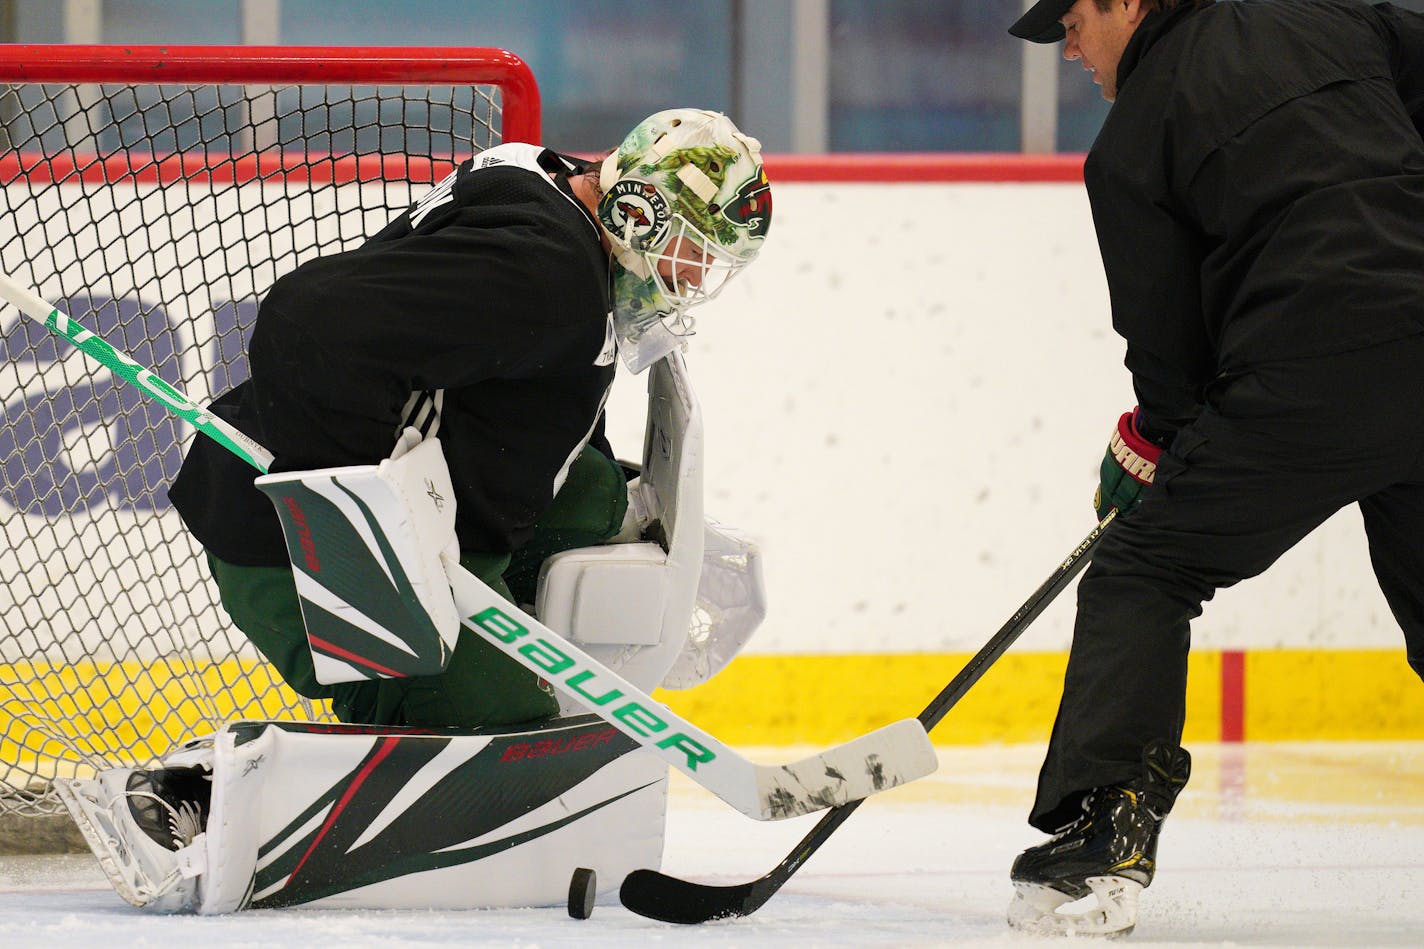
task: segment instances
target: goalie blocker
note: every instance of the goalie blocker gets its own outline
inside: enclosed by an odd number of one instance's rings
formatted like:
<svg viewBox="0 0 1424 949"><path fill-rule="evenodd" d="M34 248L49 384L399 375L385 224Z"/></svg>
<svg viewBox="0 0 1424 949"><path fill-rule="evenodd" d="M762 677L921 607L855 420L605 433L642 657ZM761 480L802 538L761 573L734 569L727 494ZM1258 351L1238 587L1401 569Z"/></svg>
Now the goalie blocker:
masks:
<svg viewBox="0 0 1424 949"><path fill-rule="evenodd" d="M458 564L454 491L438 438L422 439L418 430L405 428L391 456L378 465L335 468L260 476L254 483L272 500L283 529L317 682L325 684L440 674L446 666L458 636L460 620L442 564L442 556Z"/></svg>
<svg viewBox="0 0 1424 949"><path fill-rule="evenodd" d="M154 911L214 913L300 905L322 908L485 908L565 905L572 872L589 867L609 892L633 869L660 864L666 811L667 768L619 732L594 716L578 716L531 729L458 732L279 722L238 722L180 748L156 772L114 768L91 780L61 780L56 787L112 884L125 901Z"/></svg>

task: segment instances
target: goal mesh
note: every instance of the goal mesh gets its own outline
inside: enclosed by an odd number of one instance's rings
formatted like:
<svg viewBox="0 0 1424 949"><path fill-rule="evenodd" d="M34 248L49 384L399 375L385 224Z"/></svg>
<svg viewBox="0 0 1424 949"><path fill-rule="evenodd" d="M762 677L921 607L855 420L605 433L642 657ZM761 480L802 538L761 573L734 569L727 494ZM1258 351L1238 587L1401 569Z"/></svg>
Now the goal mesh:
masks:
<svg viewBox="0 0 1424 949"><path fill-rule="evenodd" d="M538 141L538 98L526 66L507 52L475 49L156 48L46 47L42 57L21 47L0 54L0 268L201 404L246 378L245 346L261 297L277 277L314 256L353 248L468 155L503 139ZM328 711L291 693L222 612L200 556L165 494L193 435L162 408L11 307L0 310L0 754L0 818L59 813L50 782L117 764L150 764L179 740L236 716L321 719Z"/></svg>

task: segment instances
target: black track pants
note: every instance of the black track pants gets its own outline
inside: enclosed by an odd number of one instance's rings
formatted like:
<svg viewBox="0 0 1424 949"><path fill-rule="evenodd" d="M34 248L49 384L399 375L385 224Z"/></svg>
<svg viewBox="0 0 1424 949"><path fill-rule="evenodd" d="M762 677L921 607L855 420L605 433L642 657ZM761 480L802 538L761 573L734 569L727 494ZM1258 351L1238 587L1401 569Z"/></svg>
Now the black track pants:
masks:
<svg viewBox="0 0 1424 949"><path fill-rule="evenodd" d="M1339 509L1358 502L1364 520L1374 572L1404 634L1409 664L1424 679L1424 336L1350 353L1264 366L1214 385L1206 410L1174 439L1141 503L1104 538L1079 586L1077 616L1064 690L1029 823L1050 832L1077 816L1082 792L1139 776L1142 748L1154 738L1180 743L1184 717L1189 625L1217 590L1258 574Z"/></svg>

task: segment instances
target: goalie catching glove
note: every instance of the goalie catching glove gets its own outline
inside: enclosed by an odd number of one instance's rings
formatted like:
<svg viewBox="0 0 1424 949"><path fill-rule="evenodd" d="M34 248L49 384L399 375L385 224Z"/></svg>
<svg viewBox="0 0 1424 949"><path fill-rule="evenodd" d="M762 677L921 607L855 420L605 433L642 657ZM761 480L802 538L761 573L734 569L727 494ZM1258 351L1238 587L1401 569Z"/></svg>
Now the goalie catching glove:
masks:
<svg viewBox="0 0 1424 949"><path fill-rule="evenodd" d="M1154 481L1157 464L1163 449L1149 440L1140 429L1140 409L1136 409L1121 416L1113 433L1100 469L1100 483L1094 498L1096 512L1100 521L1113 508L1126 515L1138 502L1143 489Z"/></svg>

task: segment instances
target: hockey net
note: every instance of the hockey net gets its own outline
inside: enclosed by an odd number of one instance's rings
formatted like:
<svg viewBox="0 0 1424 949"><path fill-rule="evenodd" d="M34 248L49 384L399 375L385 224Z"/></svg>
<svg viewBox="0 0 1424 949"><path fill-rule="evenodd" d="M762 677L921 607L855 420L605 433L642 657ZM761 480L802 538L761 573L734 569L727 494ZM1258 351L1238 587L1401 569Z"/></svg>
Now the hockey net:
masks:
<svg viewBox="0 0 1424 949"><path fill-rule="evenodd" d="M539 141L538 92L527 66L511 53L481 49L157 48L9 47L0 54L0 268L201 404L246 378L245 345L261 298L276 278L311 257L354 247L470 154L501 141ZM198 549L171 508L166 492L193 434L160 407L9 306L0 308L0 585L0 822L38 839L38 818L62 812L50 782L119 763L149 764L181 739L235 717L322 719L328 710L291 693L222 613Z"/></svg>

